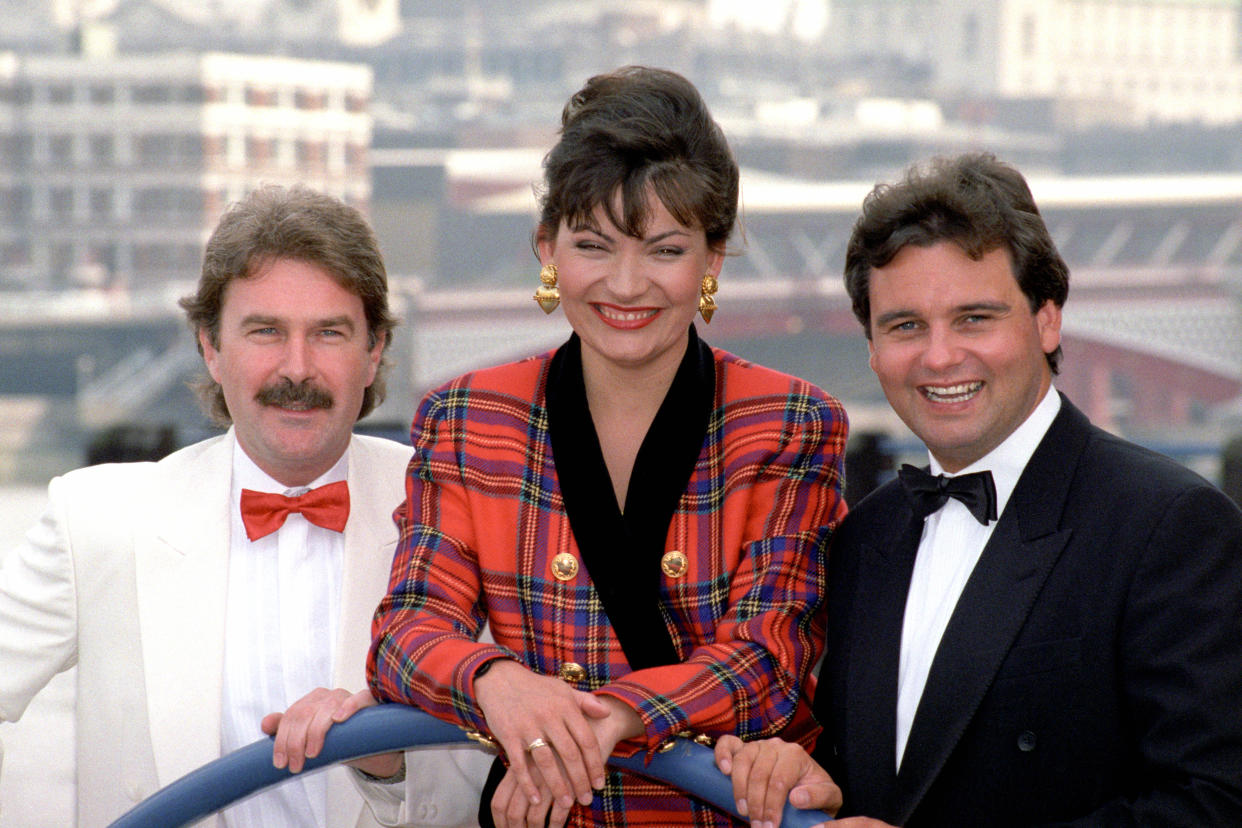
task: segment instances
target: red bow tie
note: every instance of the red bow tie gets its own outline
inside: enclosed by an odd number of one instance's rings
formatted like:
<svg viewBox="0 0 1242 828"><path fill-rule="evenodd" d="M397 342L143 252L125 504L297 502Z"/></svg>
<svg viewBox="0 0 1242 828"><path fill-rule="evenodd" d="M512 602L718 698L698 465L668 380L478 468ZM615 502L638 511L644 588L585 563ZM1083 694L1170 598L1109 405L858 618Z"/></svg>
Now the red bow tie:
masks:
<svg viewBox="0 0 1242 828"><path fill-rule="evenodd" d="M301 495L291 497L277 493L267 493L243 489L240 503L243 522L249 539L255 541L279 529L290 513L301 513L309 522L332 531L342 532L345 527L349 513L349 495L346 481L339 481L308 491Z"/></svg>

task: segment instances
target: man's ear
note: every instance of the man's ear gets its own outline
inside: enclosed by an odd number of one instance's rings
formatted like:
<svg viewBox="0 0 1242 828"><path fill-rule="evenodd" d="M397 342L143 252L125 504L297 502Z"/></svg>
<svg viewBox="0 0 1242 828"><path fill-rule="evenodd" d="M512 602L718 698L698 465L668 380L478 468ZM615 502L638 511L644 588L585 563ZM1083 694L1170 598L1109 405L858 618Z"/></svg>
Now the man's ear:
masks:
<svg viewBox="0 0 1242 828"><path fill-rule="evenodd" d="M217 349L212 345L210 336L205 328L199 328L198 333L198 340L201 352L209 374L215 382L220 383L219 369L218 365L219 353Z"/></svg>

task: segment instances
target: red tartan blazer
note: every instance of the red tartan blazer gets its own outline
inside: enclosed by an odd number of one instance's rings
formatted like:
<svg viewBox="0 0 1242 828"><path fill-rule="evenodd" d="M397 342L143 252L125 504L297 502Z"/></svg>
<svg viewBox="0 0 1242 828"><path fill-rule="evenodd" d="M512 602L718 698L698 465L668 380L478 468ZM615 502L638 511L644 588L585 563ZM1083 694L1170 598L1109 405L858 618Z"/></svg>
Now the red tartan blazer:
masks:
<svg viewBox="0 0 1242 828"><path fill-rule="evenodd" d="M841 476L848 422L839 402L812 385L713 348L716 399L700 455L668 529L665 549L684 551L688 566L676 578L660 573L664 618L682 663L632 673L584 566L568 581L553 576L552 561L559 554L579 555L562 500L548 434L545 392L552 353L468 374L426 395L411 427L414 453L407 477L407 501L394 514L400 533L388 594L377 609L368 675L377 699L413 704L462 727L488 732L471 690L478 667L498 657L514 658L537 672L556 676L567 663L583 667L576 689L612 695L636 709L647 729L640 748L651 750L682 731L756 739L777 735L793 721L809 723L810 671L822 648L826 545L845 511ZM569 822L582 825L733 824L727 817L691 813L711 810L634 776L610 774L609 788L590 809L576 806ZM487 621L496 644L475 641Z"/></svg>

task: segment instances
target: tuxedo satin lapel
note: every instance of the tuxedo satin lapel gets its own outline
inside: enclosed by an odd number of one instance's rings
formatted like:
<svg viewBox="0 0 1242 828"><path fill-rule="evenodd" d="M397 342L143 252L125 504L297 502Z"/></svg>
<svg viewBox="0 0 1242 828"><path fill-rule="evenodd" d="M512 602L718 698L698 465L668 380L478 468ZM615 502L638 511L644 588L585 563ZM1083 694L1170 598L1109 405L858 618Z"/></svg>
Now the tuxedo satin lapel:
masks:
<svg viewBox="0 0 1242 828"><path fill-rule="evenodd" d="M229 535L229 503L233 442L230 434L160 464L148 497L151 525L135 528L135 563L139 615L151 737L159 780L162 786L219 755L221 692Z"/></svg>
<svg viewBox="0 0 1242 828"><path fill-rule="evenodd" d="M937 651L914 721L897 782L892 819L898 825L909 819L965 731L1031 611L1046 580L1073 532L1059 527L1075 469L1089 430L1086 418L1063 398L1062 408L1022 474L1006 508L965 587Z"/></svg>
<svg viewBox="0 0 1242 828"><path fill-rule="evenodd" d="M1011 514L1002 518L969 579L938 648L911 730L898 778L894 802L896 824L904 824L937 775L967 727L1023 625L1046 578L1068 540L1070 532L1060 532L1026 543L1019 536L1017 519Z"/></svg>
<svg viewBox="0 0 1242 828"><path fill-rule="evenodd" d="M890 800L896 777L895 738L896 696L902 623L912 570L924 522L913 514L902 499L887 527L876 525L860 530L859 536L875 539L858 542L857 582L850 619L845 738L843 743L853 799L849 805L851 812L881 817Z"/></svg>

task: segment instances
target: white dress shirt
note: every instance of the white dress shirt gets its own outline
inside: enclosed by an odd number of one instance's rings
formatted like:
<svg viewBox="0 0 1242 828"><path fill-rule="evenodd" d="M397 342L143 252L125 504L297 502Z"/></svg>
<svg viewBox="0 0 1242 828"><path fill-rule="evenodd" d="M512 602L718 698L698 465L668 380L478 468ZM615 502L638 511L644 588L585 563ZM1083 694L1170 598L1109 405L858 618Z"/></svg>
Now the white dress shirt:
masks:
<svg viewBox="0 0 1242 828"><path fill-rule="evenodd" d="M247 538L240 512L241 489L296 496L312 488L346 479L347 454L308 487L289 489L265 474L236 444L234 452L222 712L222 750L228 753L264 737L259 725L265 714L283 711L314 688L332 686L334 650L340 609L344 534L312 525L300 514L290 514L280 530L252 542ZM287 781L221 812L229 828L262 828L266 826L326 826L326 776L318 772Z"/></svg>
<svg viewBox="0 0 1242 828"><path fill-rule="evenodd" d="M896 724L896 763L900 767L913 721L939 644L966 583L995 527L996 520L983 526L960 501L951 497L943 507L926 518L914 566L904 614L899 666ZM1051 387L1025 421L1003 442L983 458L956 473L963 474L986 470L991 471L996 491L998 516L1002 514L1022 472L1059 411L1061 399ZM929 452L931 474L942 474L944 469Z"/></svg>

